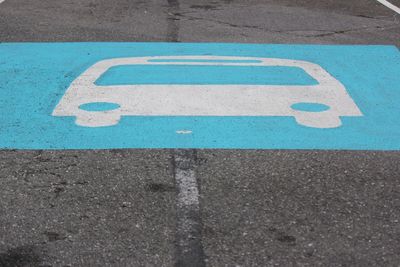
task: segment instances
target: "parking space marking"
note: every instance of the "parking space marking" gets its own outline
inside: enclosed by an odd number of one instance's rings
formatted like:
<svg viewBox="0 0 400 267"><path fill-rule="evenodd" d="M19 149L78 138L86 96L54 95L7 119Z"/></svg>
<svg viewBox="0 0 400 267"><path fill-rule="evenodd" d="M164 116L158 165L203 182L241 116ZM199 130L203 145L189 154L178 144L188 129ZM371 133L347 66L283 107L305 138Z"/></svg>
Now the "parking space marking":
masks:
<svg viewBox="0 0 400 267"><path fill-rule="evenodd" d="M205 56L166 56L162 57L140 57L108 59L97 62L74 80L53 112L53 116L76 116L76 124L80 126L93 127L113 126L119 123L122 115L129 116L293 116L300 125L317 128L335 128L341 126L340 116L362 116L361 112L347 93L343 85L320 66L311 62L274 58ZM141 67L139 68L166 66L164 70L168 75L168 80L156 85L156 76L146 84L141 84L137 81L126 85L100 86L95 83L112 68L130 65ZM241 68L236 75L243 74L243 70L251 71L251 84L218 84L188 84L188 73L192 67L218 67L213 69L214 73L225 67L231 67L230 71ZM271 67L277 67L280 72L289 72L290 68L300 69L311 78L315 80L315 84L307 85L269 85L257 84L256 77L257 68L262 69L264 78L271 71ZM185 67L185 75L173 82L171 75L171 68L176 66ZM304 106L315 107L320 104L327 108L325 112L304 112ZM94 111L81 108L89 104L105 106L105 108L98 108ZM193 78L197 77L199 73L194 73ZM129 71L125 76L131 76Z"/></svg>
<svg viewBox="0 0 400 267"><path fill-rule="evenodd" d="M385 0L376 0L379 2L395 12L399 14L400 14L400 8Z"/></svg>
<svg viewBox="0 0 400 267"><path fill-rule="evenodd" d="M280 45L181 43L0 43L0 113L8 116L1 116L0 148L13 149L99 149L122 148L203 148L262 149L303 149L400 150L400 119L397 115L400 111L395 99L400 98L400 52L395 46L306 45Z"/></svg>

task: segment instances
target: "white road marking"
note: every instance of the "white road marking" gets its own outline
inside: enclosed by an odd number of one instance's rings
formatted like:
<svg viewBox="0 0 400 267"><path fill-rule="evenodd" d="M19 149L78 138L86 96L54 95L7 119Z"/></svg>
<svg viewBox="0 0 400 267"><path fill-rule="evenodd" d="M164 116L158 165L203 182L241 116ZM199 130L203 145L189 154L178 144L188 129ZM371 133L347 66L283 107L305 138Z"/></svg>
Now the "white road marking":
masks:
<svg viewBox="0 0 400 267"><path fill-rule="evenodd" d="M387 7L392 10L399 14L400 14L400 8L396 6L385 0L376 0Z"/></svg>
<svg viewBox="0 0 400 267"><path fill-rule="evenodd" d="M6 0L0 0L0 4L4 2Z"/></svg>
<svg viewBox="0 0 400 267"><path fill-rule="evenodd" d="M190 134L193 132L189 130L179 130L175 132L178 134Z"/></svg>
<svg viewBox="0 0 400 267"><path fill-rule="evenodd" d="M198 210L199 202L199 195L196 178L193 170L186 170L178 169L176 172L176 179L179 190L178 199L178 206L183 206L192 207ZM178 162L183 159L177 157Z"/></svg>
<svg viewBox="0 0 400 267"><path fill-rule="evenodd" d="M239 57L213 56L162 56L158 57L138 57L106 59L98 62L93 65L74 80L53 112L52 116L76 116L76 125L91 127L113 126L119 123L121 116L293 116L299 125L318 128L333 128L341 126L340 116L362 116L361 112L348 94L344 86L319 65L311 62L291 59ZM96 80L114 66L129 65L184 65L189 68L194 65L223 66L256 66L263 67L280 66L298 68L303 70L319 83L315 85L258 85L226 84L219 85L177 84L141 84L100 86L96 85ZM78 108L84 104L102 102L118 104L121 108L97 112L86 111ZM326 105L330 108L323 112L306 112L293 109L292 106L297 103L320 104Z"/></svg>
<svg viewBox="0 0 400 267"><path fill-rule="evenodd" d="M175 172L175 176L176 182L178 189L178 207L189 207L198 210L199 208L199 194L197 182L194 171L193 164L193 159L187 156L184 151L179 150L175 154L175 165L176 167ZM191 168L187 168L190 164ZM183 164L184 168L181 167Z"/></svg>

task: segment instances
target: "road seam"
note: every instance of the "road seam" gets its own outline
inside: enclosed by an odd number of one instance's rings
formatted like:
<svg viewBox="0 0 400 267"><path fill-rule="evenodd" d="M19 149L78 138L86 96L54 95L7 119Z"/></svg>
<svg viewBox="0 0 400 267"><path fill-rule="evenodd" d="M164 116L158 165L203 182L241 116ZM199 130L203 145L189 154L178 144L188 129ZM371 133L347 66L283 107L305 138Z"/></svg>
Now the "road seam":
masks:
<svg viewBox="0 0 400 267"><path fill-rule="evenodd" d="M176 238L176 257L175 266L178 267L188 266L197 267L202 267L206 266L204 253L202 244L201 229L201 220L200 209L199 192L197 180L195 173L196 155L196 150L175 149L173 153L174 174L177 191L176 203L177 215Z"/></svg>

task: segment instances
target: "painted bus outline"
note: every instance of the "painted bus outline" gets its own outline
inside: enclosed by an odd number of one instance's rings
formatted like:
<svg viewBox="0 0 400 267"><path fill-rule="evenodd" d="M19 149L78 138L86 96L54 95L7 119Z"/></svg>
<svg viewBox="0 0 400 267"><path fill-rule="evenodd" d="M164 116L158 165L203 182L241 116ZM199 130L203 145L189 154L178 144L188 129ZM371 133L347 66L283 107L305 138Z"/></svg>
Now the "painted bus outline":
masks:
<svg viewBox="0 0 400 267"><path fill-rule="evenodd" d="M152 57L137 57L115 58L102 60L94 64L73 81L52 113L53 116L75 116L77 126L94 127L112 126L118 124L122 116L293 116L297 123L304 126L318 128L335 128L341 126L341 116L362 116L361 112L347 92L344 86L319 65L308 61L274 58L219 56L156 56ZM216 85L192 84L142 84L102 86L94 84L100 77L112 67L127 65L183 65L236 66L279 66L300 68L317 81L317 85L279 85L221 84ZM83 110L82 106L89 103L107 103L116 104L117 108L108 110L94 111ZM320 104L329 108L318 112L296 109L296 104Z"/></svg>

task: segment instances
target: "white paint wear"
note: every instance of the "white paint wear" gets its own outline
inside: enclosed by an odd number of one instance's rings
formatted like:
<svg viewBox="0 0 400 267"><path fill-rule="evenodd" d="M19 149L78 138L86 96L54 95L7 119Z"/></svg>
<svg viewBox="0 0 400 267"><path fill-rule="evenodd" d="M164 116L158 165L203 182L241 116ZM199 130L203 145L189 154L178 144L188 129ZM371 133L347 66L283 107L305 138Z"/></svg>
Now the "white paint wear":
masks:
<svg viewBox="0 0 400 267"><path fill-rule="evenodd" d="M179 130L175 132L178 134L190 134L193 132L189 130Z"/></svg>

